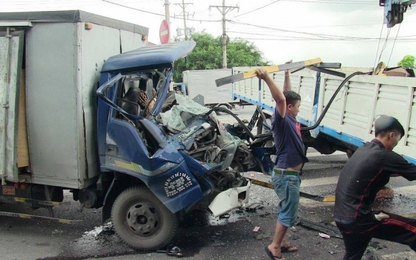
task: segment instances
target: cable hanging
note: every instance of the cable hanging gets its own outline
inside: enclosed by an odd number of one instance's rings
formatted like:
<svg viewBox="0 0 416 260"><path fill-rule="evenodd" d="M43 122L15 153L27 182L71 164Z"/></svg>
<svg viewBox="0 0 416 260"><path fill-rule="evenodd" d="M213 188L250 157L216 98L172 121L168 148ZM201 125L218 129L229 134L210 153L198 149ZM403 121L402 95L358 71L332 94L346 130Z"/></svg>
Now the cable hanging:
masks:
<svg viewBox="0 0 416 260"><path fill-rule="evenodd" d="M387 68L389 65L392 54L394 50L395 44L400 30L401 24L400 22L395 38L393 42L393 44L389 58L387 64Z"/></svg>

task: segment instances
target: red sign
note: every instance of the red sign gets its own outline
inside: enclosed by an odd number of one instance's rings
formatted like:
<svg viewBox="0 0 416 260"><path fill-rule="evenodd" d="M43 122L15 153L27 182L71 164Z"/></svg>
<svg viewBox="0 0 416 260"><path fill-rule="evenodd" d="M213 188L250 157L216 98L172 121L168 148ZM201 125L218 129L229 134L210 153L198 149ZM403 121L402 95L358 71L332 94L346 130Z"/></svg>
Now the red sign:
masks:
<svg viewBox="0 0 416 260"><path fill-rule="evenodd" d="M166 20L163 20L160 26L160 30L159 32L160 36L160 40L161 44L165 44L169 42L170 35L169 30L169 25Z"/></svg>

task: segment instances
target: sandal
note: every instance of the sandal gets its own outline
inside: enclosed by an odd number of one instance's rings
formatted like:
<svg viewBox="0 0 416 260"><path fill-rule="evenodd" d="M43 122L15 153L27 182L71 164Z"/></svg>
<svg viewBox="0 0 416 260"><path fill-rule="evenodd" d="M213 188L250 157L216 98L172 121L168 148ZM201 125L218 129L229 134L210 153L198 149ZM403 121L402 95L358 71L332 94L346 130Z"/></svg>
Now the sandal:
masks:
<svg viewBox="0 0 416 260"><path fill-rule="evenodd" d="M269 258L272 260L280 259L281 260L286 260L282 255L278 256L273 255L271 251L269 249L267 245L264 249Z"/></svg>
<svg viewBox="0 0 416 260"><path fill-rule="evenodd" d="M288 245L290 246L282 246L281 248L281 252L284 253L290 253L298 251L298 248L294 246Z"/></svg>

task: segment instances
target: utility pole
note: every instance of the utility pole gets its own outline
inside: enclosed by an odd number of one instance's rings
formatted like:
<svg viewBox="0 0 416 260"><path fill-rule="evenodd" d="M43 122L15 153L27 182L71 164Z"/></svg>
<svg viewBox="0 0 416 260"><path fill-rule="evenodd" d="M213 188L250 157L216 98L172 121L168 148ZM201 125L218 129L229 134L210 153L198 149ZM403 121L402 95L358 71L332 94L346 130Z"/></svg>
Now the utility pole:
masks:
<svg viewBox="0 0 416 260"><path fill-rule="evenodd" d="M169 0L165 0L165 19L169 27L169 42L171 42L171 30L170 19L170 15L169 4L170 6Z"/></svg>
<svg viewBox="0 0 416 260"><path fill-rule="evenodd" d="M238 9L240 8L237 6L225 6L225 0L223 0L223 2L222 6L210 6L210 8L212 7L216 7L220 12L222 15L222 25L223 31L222 40L223 60L223 68L227 68L227 48L226 43L227 41L226 36L227 38L226 31L226 15L229 11L237 8Z"/></svg>
<svg viewBox="0 0 416 260"><path fill-rule="evenodd" d="M182 8L183 20L184 26L184 30L185 40L189 39L187 38L187 34L186 17L187 15L186 10L186 6L191 4L193 3L185 3L184 0L182 0L182 3L176 4L174 5L178 5Z"/></svg>

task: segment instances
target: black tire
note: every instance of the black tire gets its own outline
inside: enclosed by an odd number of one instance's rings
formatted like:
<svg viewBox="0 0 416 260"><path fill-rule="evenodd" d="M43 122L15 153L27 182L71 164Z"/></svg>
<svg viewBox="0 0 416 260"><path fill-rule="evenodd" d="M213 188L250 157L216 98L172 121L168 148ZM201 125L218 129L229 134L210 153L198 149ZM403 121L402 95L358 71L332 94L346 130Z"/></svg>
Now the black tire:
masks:
<svg viewBox="0 0 416 260"><path fill-rule="evenodd" d="M133 248L139 250L155 250L166 246L172 239L176 233L178 225L178 221L177 216L170 211L147 187L132 187L122 192L116 199L112 207L112 211L111 215L114 228L116 233L124 243Z"/></svg>

